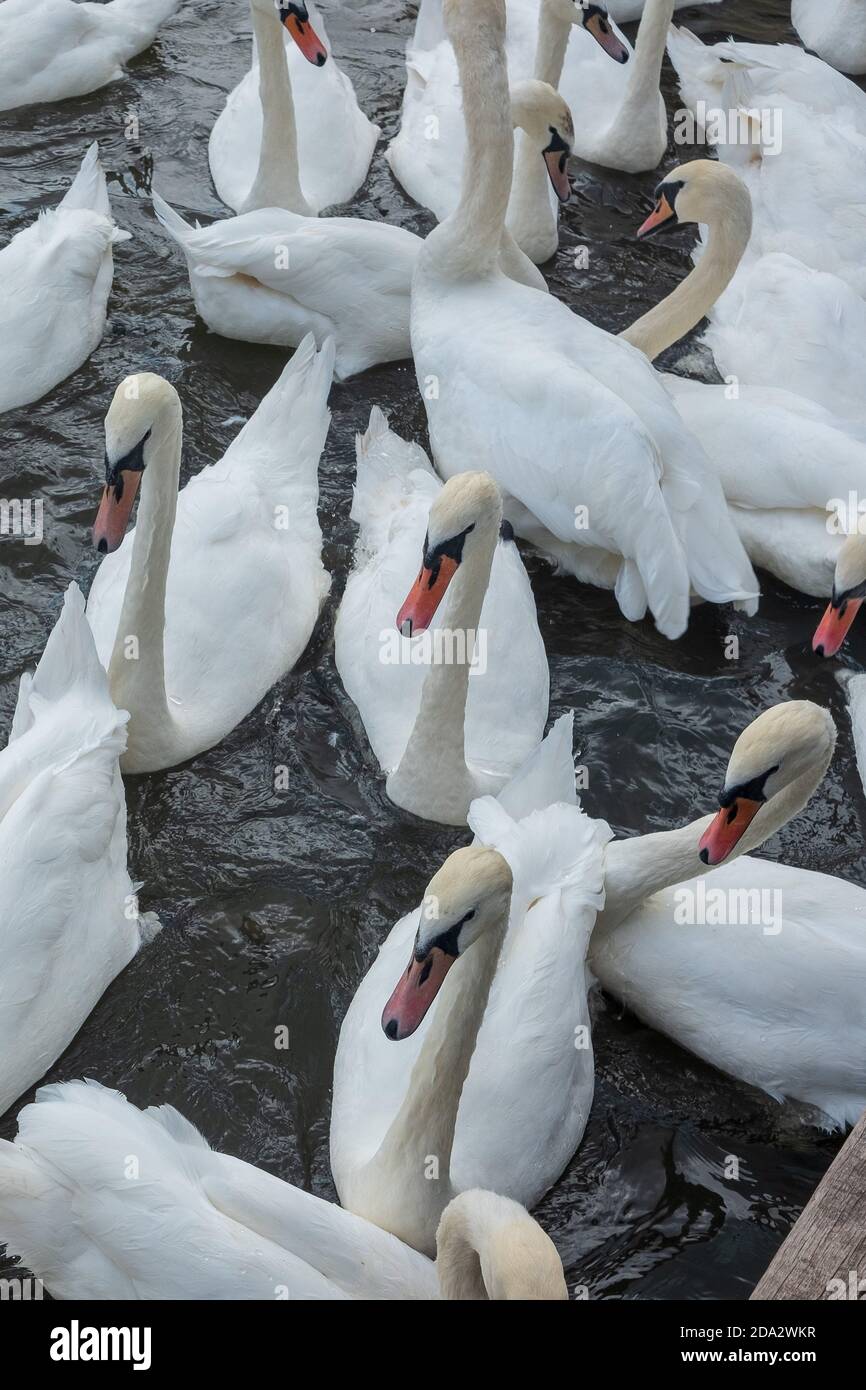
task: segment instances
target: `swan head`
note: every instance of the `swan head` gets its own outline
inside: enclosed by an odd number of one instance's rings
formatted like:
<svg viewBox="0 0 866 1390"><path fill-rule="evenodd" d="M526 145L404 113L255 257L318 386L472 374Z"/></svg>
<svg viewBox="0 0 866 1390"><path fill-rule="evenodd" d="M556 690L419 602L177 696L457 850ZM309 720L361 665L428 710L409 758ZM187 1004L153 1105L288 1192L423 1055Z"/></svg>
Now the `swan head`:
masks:
<svg viewBox="0 0 866 1390"><path fill-rule="evenodd" d="M716 866L729 857L751 823L767 804L805 777L823 776L835 748L836 728L827 710L809 701L792 701L778 704L762 713L739 737L730 758L724 786L719 796L720 810L699 841L699 857L704 864Z"/></svg>
<svg viewBox="0 0 866 1390"><path fill-rule="evenodd" d="M251 0L257 8L272 13L274 6L281 23L291 36L305 58L315 66L323 66L328 58L327 50L312 26L307 6L304 0Z"/></svg>
<svg viewBox="0 0 866 1390"><path fill-rule="evenodd" d="M611 23L607 7L592 0L544 0L550 11L563 21L583 27L609 56L622 65L629 61L629 50L616 33Z"/></svg>
<svg viewBox="0 0 866 1390"><path fill-rule="evenodd" d="M105 479L102 496L93 530L94 545L102 553L113 552L122 543L142 477L151 460L153 429L169 405L180 415L180 404L175 390L164 378L152 373L140 373L125 378L117 388L105 419Z"/></svg>
<svg viewBox="0 0 866 1390"><path fill-rule="evenodd" d="M470 472L457 475L447 481L435 499L430 509L419 575L397 616L396 625L399 631L409 637L428 628L452 580L467 558L479 547L483 547L491 529L499 530L502 519L502 501L498 486L488 473Z"/></svg>
<svg viewBox="0 0 866 1390"><path fill-rule="evenodd" d="M733 217L745 222L746 241L751 231L752 215L751 195L739 175L726 165L714 160L695 160L672 169L655 189L655 207L636 233L640 239L689 223L704 224L710 227L729 221Z"/></svg>
<svg viewBox="0 0 866 1390"><path fill-rule="evenodd" d="M567 1300L568 1295L561 1259L552 1241L522 1205L512 1200L482 1189L469 1189L453 1199L444 1210L436 1234L436 1266L442 1297L449 1300L485 1299L496 1300Z"/></svg>
<svg viewBox="0 0 866 1390"><path fill-rule="evenodd" d="M382 1027L388 1039L401 1040L415 1032L427 1013L454 962L486 932L501 924L508 914L512 888L512 874L506 862L495 849L474 844L452 853L429 883L422 906L419 924L408 968L396 986L383 1012Z"/></svg>
<svg viewBox="0 0 866 1390"><path fill-rule="evenodd" d="M829 658L836 654L841 648L859 610L866 598L866 536L856 533L847 537L843 543L836 563L831 601L813 637L812 648L818 655Z"/></svg>
<svg viewBox="0 0 866 1390"><path fill-rule="evenodd" d="M564 98L549 84L532 79L514 83L511 89L511 107L513 124L524 131L532 145L536 146L543 157L554 189L560 202L567 203L572 193L568 175L568 164L574 146L574 127L570 109Z"/></svg>

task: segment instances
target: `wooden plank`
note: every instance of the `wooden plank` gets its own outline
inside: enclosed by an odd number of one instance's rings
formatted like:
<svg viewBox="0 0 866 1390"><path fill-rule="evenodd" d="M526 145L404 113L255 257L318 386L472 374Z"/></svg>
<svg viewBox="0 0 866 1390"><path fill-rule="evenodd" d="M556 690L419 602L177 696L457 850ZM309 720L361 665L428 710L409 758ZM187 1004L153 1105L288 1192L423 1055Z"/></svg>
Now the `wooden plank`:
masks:
<svg viewBox="0 0 866 1390"><path fill-rule="evenodd" d="M866 1299L866 1117L865 1113L838 1154L751 1296L752 1300L795 1300Z"/></svg>

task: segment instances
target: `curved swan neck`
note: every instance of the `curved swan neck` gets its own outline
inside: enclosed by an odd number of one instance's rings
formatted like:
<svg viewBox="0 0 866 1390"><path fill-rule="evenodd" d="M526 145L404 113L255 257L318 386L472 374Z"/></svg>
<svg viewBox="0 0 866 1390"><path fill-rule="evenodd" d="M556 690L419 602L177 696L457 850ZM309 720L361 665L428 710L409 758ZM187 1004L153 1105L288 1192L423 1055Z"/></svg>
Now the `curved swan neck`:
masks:
<svg viewBox="0 0 866 1390"><path fill-rule="evenodd" d="M500 0L477 0L470 6L463 0L446 0L446 23L456 55L460 77L467 137L460 201L455 212L430 234L426 243L440 273L454 279L491 273L496 269L511 188L514 143L504 37L504 7Z"/></svg>
<svg viewBox="0 0 866 1390"><path fill-rule="evenodd" d="M270 14L265 13L253 2L251 10L259 63L259 82L262 113L262 134L258 167L252 187L241 209L245 212L267 207L278 207L302 215L315 215L304 197L300 184L297 129L289 69L280 23L275 10Z"/></svg>
<svg viewBox="0 0 866 1390"><path fill-rule="evenodd" d="M515 1201L482 1189L470 1189L457 1196L444 1211L438 1228L436 1269L442 1297L449 1300L526 1299L564 1300L568 1297L561 1260L552 1242L526 1210Z"/></svg>
<svg viewBox="0 0 866 1390"><path fill-rule="evenodd" d="M683 827L668 831L614 841L608 846L605 871L605 907L596 924L603 932L619 924L642 902L656 892L709 873L714 866L705 865L698 857L698 843L715 816L707 815ZM812 767L775 796L762 808L726 862L752 852L768 840L803 809L825 776L832 757L832 747L826 756L822 755Z"/></svg>
<svg viewBox="0 0 866 1390"><path fill-rule="evenodd" d="M165 401L154 421L144 455L145 467L141 485L129 573L108 672L110 689L115 705L130 711L129 751L154 740L164 744L173 722L166 695L164 656L165 596L177 504L182 438L182 413L179 399L173 388L167 387Z"/></svg>
<svg viewBox="0 0 866 1390"><path fill-rule="evenodd" d="M500 1276L501 1257L497 1238L508 1224L514 1224L516 1204L485 1191L471 1190L452 1201L443 1213L437 1233L436 1269L442 1297L447 1300L472 1301L489 1300L493 1291L488 1288L485 1275L494 1283Z"/></svg>
<svg viewBox="0 0 866 1390"><path fill-rule="evenodd" d="M431 664L424 681L418 714L398 769L398 780L409 777L419 785L429 782L432 768L436 768L436 781L447 783L466 776L465 745L465 715L472 661L479 634L480 617L489 582L498 534L495 522L477 522L473 543L466 545L462 562L447 597L441 628L433 630L431 637ZM441 648L438 644L437 632L441 634Z"/></svg>
<svg viewBox="0 0 866 1390"><path fill-rule="evenodd" d="M708 244L698 264L673 292L624 331L621 336L644 353L650 361L693 329L707 314L730 283L743 257L751 235L752 223L751 203L734 202L710 227Z"/></svg>

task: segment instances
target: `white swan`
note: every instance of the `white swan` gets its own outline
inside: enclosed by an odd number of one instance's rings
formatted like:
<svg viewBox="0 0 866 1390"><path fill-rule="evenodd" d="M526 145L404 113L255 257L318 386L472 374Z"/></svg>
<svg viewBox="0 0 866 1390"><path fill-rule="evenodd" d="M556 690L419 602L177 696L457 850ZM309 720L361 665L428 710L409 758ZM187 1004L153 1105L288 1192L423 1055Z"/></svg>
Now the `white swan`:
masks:
<svg viewBox="0 0 866 1390"><path fill-rule="evenodd" d="M707 122L721 159L738 167L749 185L754 207L753 253L757 255L776 252L788 254L812 268L837 275L861 296L866 294L866 278L862 250L866 236L866 207L854 193L866 180L866 94L830 67L792 47L723 43L706 48L685 30L672 30L668 45L686 102L695 111L703 101L710 112L719 109L739 120L720 132ZM738 112L746 121L752 142L742 143Z"/></svg>
<svg viewBox="0 0 866 1390"><path fill-rule="evenodd" d="M69 1044L108 986L158 926L154 917L139 917L134 888L127 871L126 806L117 761L125 746L127 715L114 707L86 620L81 593L73 583L66 592L63 608L34 674L22 676L9 742L0 755L0 858L4 903L0 923L0 1114L44 1074Z"/></svg>
<svg viewBox="0 0 866 1390"><path fill-rule="evenodd" d="M468 1192L447 1207L438 1229L436 1264L376 1226L237 1158L212 1150L196 1128L168 1104L140 1111L121 1094L90 1081L45 1086L21 1113L15 1143L0 1140L0 1240L31 1269L55 1298L77 1300L289 1300L566 1299L567 1293L560 1259L550 1239L520 1206L488 1192Z"/></svg>
<svg viewBox="0 0 866 1390"><path fill-rule="evenodd" d="M850 493L866 495L866 431L835 417L810 400L783 389L738 384L712 385L669 375L664 378L683 421L702 444L718 475L739 534L752 561L801 591L816 596L830 595L834 568L843 537L827 515L832 500L846 507ZM666 298L622 334L652 360L708 315L736 273L751 235L751 202L748 190L734 171L715 161L698 160L672 170L656 190L656 207L637 235L646 235L681 224L696 223L707 228L707 244L695 270Z"/></svg>
<svg viewBox="0 0 866 1390"><path fill-rule="evenodd" d="M859 0L792 0L792 22L804 45L834 67L845 73L860 75L866 73L866 12Z"/></svg>
<svg viewBox="0 0 866 1390"><path fill-rule="evenodd" d="M559 1176L582 1138L595 1088L584 954L600 897L603 850L611 832L604 823L587 819L575 803L571 716L563 716L497 800L489 797L474 802L469 819L481 842L452 854L432 880L422 904L396 924L359 987L343 1022L335 1062L331 1130L331 1166L343 1205L394 1232L419 1249L430 1250L439 1214L455 1192L482 1184L532 1207Z"/></svg>
<svg viewBox="0 0 866 1390"><path fill-rule="evenodd" d="M823 779L834 749L835 729L828 713L810 702L794 701L766 710L739 738L729 761L719 812L676 830L615 841L608 846L605 873L606 903L590 942L589 965L599 982L649 1024L716 1067L772 1095L813 1107L823 1125L853 1124L866 1106L866 890L830 875L752 858L750 853L800 811Z"/></svg>
<svg viewBox="0 0 866 1390"><path fill-rule="evenodd" d="M308 215L297 175L297 154L288 71L280 49L285 115L277 128L263 139L257 197L278 196L270 177L279 162L295 191L297 212L286 210L290 199L284 186L282 207L266 207L198 229L191 228L154 192L153 203L158 219L185 252L196 309L210 328L226 337L266 344L292 346L310 331L320 343L326 335L336 338L335 375L339 381L376 364L410 356L409 317L411 282L421 240L404 228L358 218L317 219ZM564 197L568 186L565 170L572 134L571 118L564 100L551 88L539 82L518 83L510 100L512 117L534 141L540 168L545 164ZM512 279L547 290L544 279L503 228L500 238L500 264Z"/></svg>
<svg viewBox="0 0 866 1390"><path fill-rule="evenodd" d="M328 395L332 378L333 344L316 353L312 338L305 342L220 461L201 471L178 493L182 435L181 404L176 390L161 377L145 372L128 378L118 387L106 418L105 487L94 530L94 542L106 555L93 582L87 612L115 700L130 712L129 743L121 767L131 773L173 766L216 744L255 707L271 686L292 668L307 644L330 584L321 559L321 533L317 517L318 463L329 427ZM140 482L138 525L123 538Z"/></svg>
<svg viewBox="0 0 866 1390"><path fill-rule="evenodd" d="M439 0L439 23L431 24L431 12L420 9L414 37L407 52L407 79L399 131L387 148L386 158L396 178L414 200L432 211L441 222L457 207L467 142L456 56L441 24L441 4ZM572 26L584 28L618 63L603 62L598 71L587 56L598 53L594 44L575 43L583 58L580 81L568 83L569 92L582 94L587 69L596 90L607 91L604 73L627 59L629 50L610 30L603 7L578 0L535 0L534 5L509 6L508 59L511 86L530 77L558 87ZM548 185L533 139L521 137L508 225L521 249L537 264L552 257L558 244L558 209L560 198Z"/></svg>
<svg viewBox="0 0 866 1390"><path fill-rule="evenodd" d="M565 62L559 87L572 107L576 128L575 153L585 160L607 167L634 173L656 168L667 148L667 113L659 87L668 29L674 9L674 0L647 0L640 22L632 59L626 68L605 73L600 83L601 69L597 63L590 69L585 48L581 54L573 44L567 56L560 36L558 47L548 46L552 73L560 55ZM556 85L555 79L540 68L537 74Z"/></svg>
<svg viewBox="0 0 866 1390"><path fill-rule="evenodd" d="M490 475L472 472L441 485L419 444L407 444L390 430L382 413L374 408L367 433L357 439L357 472L352 517L360 526L355 567L349 577L335 624L335 661L344 686L358 708L373 749L388 777L388 795L399 805L423 817L455 825L464 824L471 800L484 792L497 791L540 742L547 716L550 678L531 587L515 544L500 537L501 497Z"/></svg>
<svg viewBox="0 0 866 1390"><path fill-rule="evenodd" d="M627 618L641 618L649 606L661 632L674 639L688 624L690 586L710 601L753 603L759 590L721 491L696 440L687 434L661 382L639 351L583 320L555 299L504 278L495 263L510 189L512 139L503 43L504 9L501 0L481 0L469 17L451 3L445 6L461 66L470 155L459 209L428 236L418 258L412 292L412 344L437 470L446 477L475 468L480 457L508 497L505 514L517 530L582 579L613 589Z"/></svg>
<svg viewBox="0 0 866 1390"><path fill-rule="evenodd" d="M123 64L152 44L159 26L177 10L181 0L111 0L108 4L75 3L71 0L6 0L0 8L0 111L36 103L57 102L92 92L123 77Z"/></svg>
<svg viewBox="0 0 866 1390"><path fill-rule="evenodd" d="M347 202L365 180L380 129L361 112L350 80L334 60L320 11L310 0L249 0L255 37L252 68L232 91L210 134L209 147L210 170L217 191L222 201L239 213L269 206L314 214L326 207ZM297 124L298 166L306 207L300 206L295 189L280 176L286 162L279 157L294 128L294 115L286 128L283 71L287 62L298 103ZM266 171L256 162L263 142L277 154Z"/></svg>
<svg viewBox="0 0 866 1390"><path fill-rule="evenodd" d="M99 161L96 142L88 150L74 180L56 208L41 213L36 221L15 235L0 254L0 412L38 400L81 366L102 340L113 273L112 244L130 237L114 225L108 199L105 177Z"/></svg>

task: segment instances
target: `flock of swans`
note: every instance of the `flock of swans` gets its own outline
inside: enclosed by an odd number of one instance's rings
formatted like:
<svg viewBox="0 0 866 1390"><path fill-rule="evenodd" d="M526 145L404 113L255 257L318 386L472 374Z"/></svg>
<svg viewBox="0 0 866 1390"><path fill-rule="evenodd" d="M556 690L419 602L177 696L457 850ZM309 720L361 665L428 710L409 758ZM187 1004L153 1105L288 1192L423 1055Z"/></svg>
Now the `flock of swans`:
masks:
<svg viewBox="0 0 866 1390"><path fill-rule="evenodd" d="M397 181L439 221L428 237L353 216L318 216L364 183L380 132L362 112L314 6L301 0L251 0L254 62L215 124L208 149L213 182L232 215L193 228L154 191L153 212L186 261L196 311L217 334L295 350L283 373L225 453L180 489L183 399L163 377L143 371L120 381L105 418L105 474L92 539L102 558L87 603L73 582L34 674L24 676L0 769L0 857L6 886L0 932L0 1113L39 1080L68 1045L110 982L160 930L155 916L140 913L128 868L123 774L170 768L218 744L299 661L330 589L316 504L331 385L376 364L413 357L434 459L396 434L376 405L357 447L355 563L335 620L336 664L397 807L473 835L433 873L422 901L393 927L345 1014L334 1066L330 1154L339 1207L217 1151L169 1105L140 1109L94 1081L45 1086L21 1112L16 1142L0 1142L0 1242L64 1298L503 1298L567 1298L559 1254L528 1212L557 1180L582 1140L594 1091L589 992L595 982L681 1046L831 1129L853 1124L866 1105L866 891L833 876L752 857L820 789L837 741L831 716L811 701L786 701L759 714L730 749L717 809L690 824L624 840L582 810L575 791L571 715L547 727L550 673L518 536L577 579L611 590L624 616L680 639L698 601L757 609L759 567L829 605L813 637L816 657L838 653L866 596L866 537L827 528L827 501L866 489L866 421L859 381L866 328L863 207L856 195L866 154L866 96L837 70L866 72L866 18L861 0L793 0L793 20L808 47L702 42L671 24L675 0L421 0L398 132L384 154ZM638 239L682 223L701 228L694 267L682 284L617 338L550 295L540 267L556 250L570 154L628 172L655 169L668 144L659 76L667 49L687 107L782 111L785 144L771 157L756 117L751 138L666 172ZM0 411L39 399L81 366L103 335L118 229L94 145L62 200L0 250ZM96 91L147 45L179 0L7 0L0 13L0 89L6 109ZM785 919L771 936L752 924L682 928L672 897L702 879L726 891L781 889ZM460 661L382 661L381 634L392 631L404 652L435 631L488 638L483 678L469 680L471 650ZM704 320L722 386L657 371L652 362ZM858 753L866 757L866 676L848 683ZM641 18L633 50L611 22Z"/></svg>

